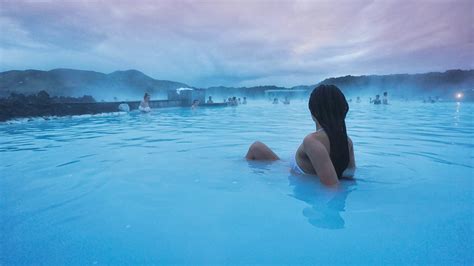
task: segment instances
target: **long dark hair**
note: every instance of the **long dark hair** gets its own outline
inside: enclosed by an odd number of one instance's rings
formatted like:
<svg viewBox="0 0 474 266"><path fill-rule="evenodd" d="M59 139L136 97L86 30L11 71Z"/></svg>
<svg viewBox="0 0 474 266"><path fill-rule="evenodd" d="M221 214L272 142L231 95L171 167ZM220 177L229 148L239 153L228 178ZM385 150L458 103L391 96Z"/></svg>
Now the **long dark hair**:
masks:
<svg viewBox="0 0 474 266"><path fill-rule="evenodd" d="M316 119L328 136L330 144L330 157L337 174L338 178L341 178L343 172L347 167L349 163L349 155L348 140L345 121L345 118L349 108L348 104L344 95L339 88L334 85L318 85L312 92L308 104L310 112Z"/></svg>

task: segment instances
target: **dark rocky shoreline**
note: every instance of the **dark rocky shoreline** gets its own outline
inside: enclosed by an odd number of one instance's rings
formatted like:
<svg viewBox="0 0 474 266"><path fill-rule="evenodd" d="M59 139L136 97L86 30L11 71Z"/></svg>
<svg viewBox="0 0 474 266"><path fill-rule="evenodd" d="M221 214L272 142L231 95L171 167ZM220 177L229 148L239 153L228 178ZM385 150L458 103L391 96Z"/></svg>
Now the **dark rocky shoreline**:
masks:
<svg viewBox="0 0 474 266"><path fill-rule="evenodd" d="M105 103L97 104L95 100L92 96L85 96L77 98L71 97L51 97L44 91L42 91L37 94L26 96L22 94L13 93L7 98L0 98L0 121L5 121L17 118L55 116L63 116L83 114L95 114L105 112L117 111L117 107L118 103Z"/></svg>
<svg viewBox="0 0 474 266"><path fill-rule="evenodd" d="M70 97L50 97L47 92L42 91L37 94L26 96L22 94L12 93L8 98L0 98L0 122L4 122L10 120L18 118L48 117L53 116L65 116L76 115L93 114L119 112L119 105L123 103L128 105L130 111L138 109L140 101L103 102L96 102L92 96L86 95L78 98ZM177 99L173 100L155 100L149 102L151 108L180 107L190 106L189 101L185 99ZM202 104L199 106L208 107L224 107L228 105L220 102L213 104Z"/></svg>

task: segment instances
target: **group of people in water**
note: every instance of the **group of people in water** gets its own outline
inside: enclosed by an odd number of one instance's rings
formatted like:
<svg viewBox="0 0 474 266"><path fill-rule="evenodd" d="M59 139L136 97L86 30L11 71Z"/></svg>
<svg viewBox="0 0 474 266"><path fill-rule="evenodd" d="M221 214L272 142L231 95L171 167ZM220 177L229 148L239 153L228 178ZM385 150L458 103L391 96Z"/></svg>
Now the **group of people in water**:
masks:
<svg viewBox="0 0 474 266"><path fill-rule="evenodd" d="M389 93L385 92L383 94L383 99L381 99L379 94L375 95L375 99L370 98L369 101L369 103L377 105L381 104L388 105L388 94ZM275 97L272 101L272 104L278 104L281 102L284 104L290 104L290 100L289 100L288 96L285 96L285 99L282 101ZM357 103L361 103L361 99L358 95L355 102ZM352 102L352 98L347 101L350 103Z"/></svg>
<svg viewBox="0 0 474 266"><path fill-rule="evenodd" d="M143 99L140 103L138 109L143 112L149 112L151 111L150 102L150 94L146 93L145 94L143 98ZM243 97L243 100L234 96L235 97L229 97L228 99L224 99L224 103L225 103L229 106L236 106L240 104L247 104L247 97ZM197 108L199 106L200 102L199 100L193 100L191 107L193 109ZM208 96L207 104L214 104L214 100L213 100L212 96Z"/></svg>
<svg viewBox="0 0 474 266"><path fill-rule="evenodd" d="M285 96L284 102L283 100L282 103L286 105L290 104L290 101L288 97L289 96ZM272 104L279 104L280 100L278 98L274 98Z"/></svg>
<svg viewBox="0 0 474 266"><path fill-rule="evenodd" d="M376 105L389 105L388 97L388 93L384 91L382 99L379 94L375 95L375 98L370 97L369 103ZM150 95L146 92L140 104L138 109L143 112L151 112L150 101ZM224 98L223 102L230 106L237 106L241 104L247 104L247 97L243 97L243 100L234 96L226 99ZM279 104L280 102L287 105L290 104L290 100L288 96L285 96L284 100L282 101L275 97L272 101L272 104ZM434 103L439 101L439 97L430 97L423 99L423 103ZM193 110L199 106L200 102L199 100L193 100L191 107ZM214 102L212 96L208 96L207 104L213 104ZM361 103L361 98L357 95L355 102L357 103ZM351 103L353 99L349 99L348 102Z"/></svg>
<svg viewBox="0 0 474 266"><path fill-rule="evenodd" d="M238 98L234 96L226 99L224 97L224 103L227 103L228 106L237 106L241 104L247 104L247 98L245 97L243 97L243 101L241 98Z"/></svg>
<svg viewBox="0 0 474 266"><path fill-rule="evenodd" d="M224 98L223 102L230 106L237 106L241 104L247 104L247 97L243 97L243 100L234 96L232 97ZM150 95L146 92L140 104L138 109L143 112L151 112L150 101ZM382 100L378 94L377 94L373 100L371 97L369 103L377 105L381 104L388 105L388 93L384 91ZM288 96L285 96L284 100L282 101L277 98L273 98L272 104L278 104L281 102L286 105L290 104L290 100ZM192 102L191 108L194 109L198 107L200 103L199 99ZM213 104L214 102L212 96L208 96L206 103L209 104ZM355 103L361 103L361 99L358 95ZM430 97L428 101L423 102L434 102L434 100ZM350 98L348 102L353 102Z"/></svg>
<svg viewBox="0 0 474 266"><path fill-rule="evenodd" d="M370 99L370 103L372 103L376 105L382 104L387 105L388 105L388 93L386 92L383 93L383 98L381 101L380 96L381 95L376 95L374 100L373 101L371 97Z"/></svg>
<svg viewBox="0 0 474 266"><path fill-rule="evenodd" d="M369 103L377 105L383 104L386 105L390 104L388 102L388 94L389 93L385 92L383 94L383 99L381 99L379 94L375 95L375 99L372 99L372 97L369 98ZM356 103L361 103L361 99L358 95L356 98ZM352 102L352 98L351 100L350 98L348 102Z"/></svg>

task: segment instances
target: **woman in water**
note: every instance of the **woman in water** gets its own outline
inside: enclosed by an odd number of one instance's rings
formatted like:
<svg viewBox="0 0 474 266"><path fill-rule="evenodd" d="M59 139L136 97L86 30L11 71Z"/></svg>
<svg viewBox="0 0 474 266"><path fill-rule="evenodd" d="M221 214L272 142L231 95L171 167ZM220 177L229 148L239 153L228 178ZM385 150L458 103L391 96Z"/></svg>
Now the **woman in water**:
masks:
<svg viewBox="0 0 474 266"><path fill-rule="evenodd" d="M191 109L196 109L199 105L200 101L198 100L194 100L192 104Z"/></svg>
<svg viewBox="0 0 474 266"><path fill-rule="evenodd" d="M316 124L316 131L306 136L297 150L292 163L292 171L298 174L318 175L322 183L330 186L337 185L340 178L352 178L355 167L355 161L352 141L347 135L345 122L345 118L349 108L348 104L342 92L335 85L321 85L313 90L310 97L308 106L313 120ZM267 145L257 141L250 146L250 147L245 159L249 160L279 160L279 158Z"/></svg>
<svg viewBox="0 0 474 266"><path fill-rule="evenodd" d="M139 106L139 110L143 112L150 112L151 110L150 105L149 107L150 95L147 93L146 92Z"/></svg>

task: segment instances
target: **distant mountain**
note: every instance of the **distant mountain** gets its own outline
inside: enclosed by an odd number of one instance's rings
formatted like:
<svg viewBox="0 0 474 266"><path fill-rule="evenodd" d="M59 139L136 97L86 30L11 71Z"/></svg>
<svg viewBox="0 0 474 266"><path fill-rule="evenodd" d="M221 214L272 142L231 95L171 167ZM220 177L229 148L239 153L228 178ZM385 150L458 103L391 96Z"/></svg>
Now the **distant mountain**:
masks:
<svg viewBox="0 0 474 266"><path fill-rule="evenodd" d="M12 92L27 94L34 94L42 90L46 91L53 96L74 96L91 95L98 99L111 99L114 97L121 99L139 99L146 92L150 92L152 96L165 95L168 89L174 89L182 87L190 87L186 84L172 81L154 79L136 70L118 71L108 74L98 72L68 69L55 69L48 71L30 70L20 71L14 70L0 73L0 96L4 96L8 95Z"/></svg>
<svg viewBox="0 0 474 266"><path fill-rule="evenodd" d="M435 72L420 74L404 74L382 75L356 76L348 76L324 79L320 84L332 84L337 86L347 94L359 94L365 92L375 94L386 91L393 95L406 96L422 94L442 97L451 96L456 92L463 91L471 93L474 88L474 70L449 70L445 72Z"/></svg>
<svg viewBox="0 0 474 266"><path fill-rule="evenodd" d="M444 72L435 72L419 74L396 74L386 75L348 76L328 78L320 82L313 85L304 85L294 86L290 88L271 86L241 87L242 88L228 87L214 87L208 88L208 94L215 95L243 96L258 97L264 96L264 90L270 90L288 89L293 90L306 90L309 94L318 84L332 84L337 86L347 95L382 94L386 90L391 96L404 96L409 97L413 95L424 95L445 97L447 99L452 98L456 92L464 92L469 99L473 97L474 81L474 70L449 70Z"/></svg>

